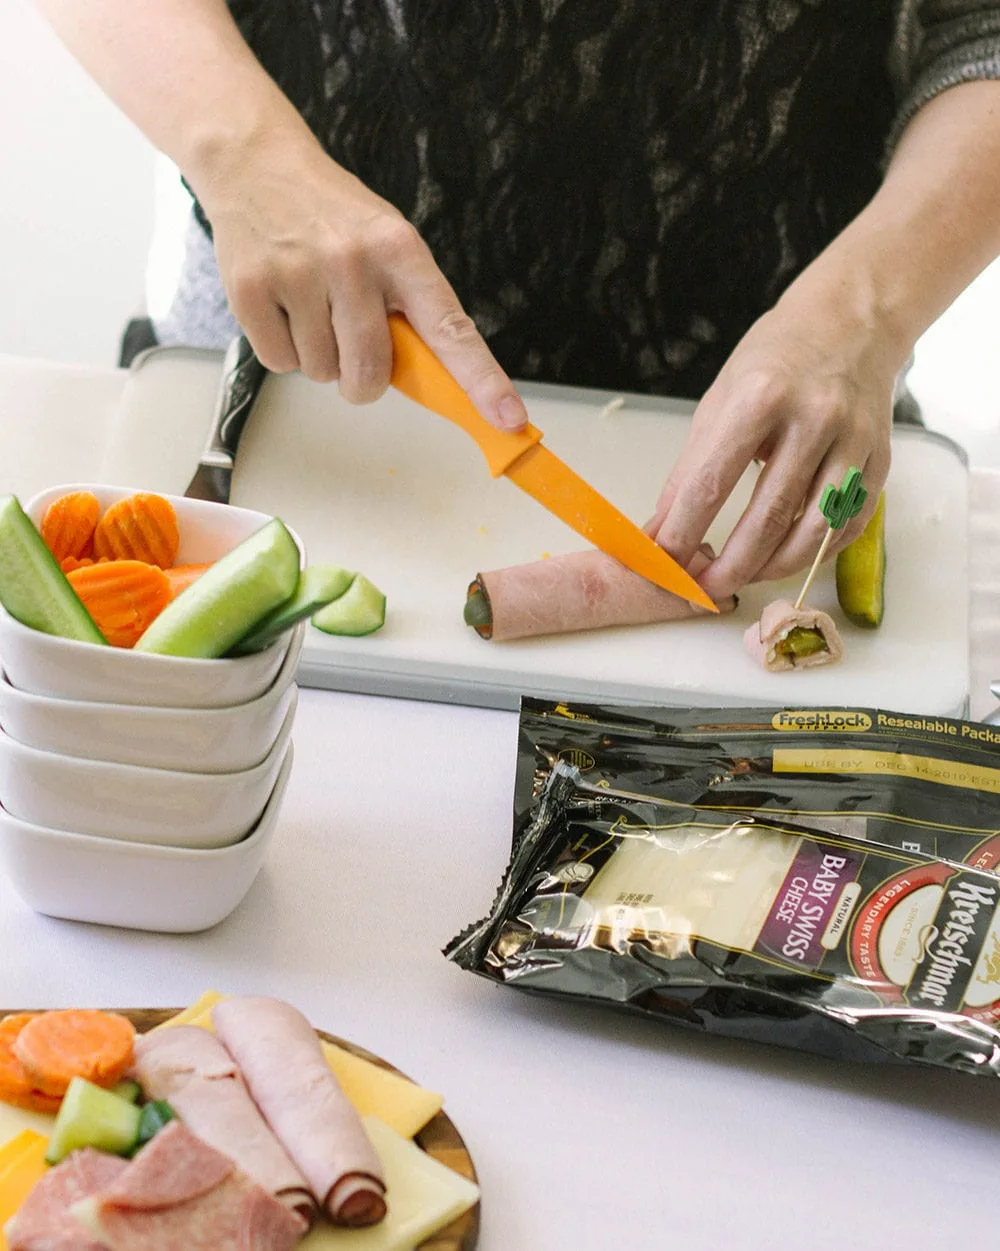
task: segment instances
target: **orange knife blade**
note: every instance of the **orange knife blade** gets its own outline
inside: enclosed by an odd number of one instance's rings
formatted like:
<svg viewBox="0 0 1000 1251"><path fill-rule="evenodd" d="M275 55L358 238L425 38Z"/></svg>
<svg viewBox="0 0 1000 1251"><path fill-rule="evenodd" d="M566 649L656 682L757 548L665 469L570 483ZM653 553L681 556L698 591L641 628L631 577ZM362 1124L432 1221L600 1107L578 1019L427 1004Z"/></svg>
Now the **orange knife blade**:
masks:
<svg viewBox="0 0 1000 1251"><path fill-rule="evenodd" d="M715 613L719 609L693 578L661 547L548 449L541 446L542 432L530 424L518 432L505 432L494 427L483 418L459 384L400 314L389 316L394 355L391 383L412 400L458 425L478 443L493 477L504 475L588 541L640 575L664 589Z"/></svg>

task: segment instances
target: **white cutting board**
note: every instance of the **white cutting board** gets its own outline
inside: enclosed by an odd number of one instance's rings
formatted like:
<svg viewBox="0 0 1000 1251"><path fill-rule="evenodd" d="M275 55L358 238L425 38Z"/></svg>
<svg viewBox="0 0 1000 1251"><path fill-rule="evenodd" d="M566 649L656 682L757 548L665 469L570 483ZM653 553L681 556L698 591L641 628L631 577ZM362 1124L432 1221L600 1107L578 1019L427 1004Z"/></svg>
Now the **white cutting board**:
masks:
<svg viewBox="0 0 1000 1251"><path fill-rule="evenodd" d="M338 639L310 630L300 673L305 683L339 689L515 708L520 694L673 704L858 704L930 714L963 715L968 693L967 470L951 443L921 430L898 429L887 496L888 566L885 621L878 631L864 631L843 622L846 657L838 666L775 676L761 671L743 651L742 634L769 599L798 592L802 578L746 589L736 612L728 616L500 644L484 642L461 620L466 587L477 572L580 548L579 538L506 480L491 480L476 445L457 429L392 391L375 405L359 408L344 403L337 390L295 375L268 379L245 432L234 480L233 501L279 515L304 538L311 562L336 562L365 572L388 596L387 626L367 639ZM602 416L608 394L526 385L524 391L532 421L545 432L545 443L635 520L644 522L686 436L692 405L630 396L624 408ZM155 352L129 377L103 466L104 479L177 492L186 484L201 449L218 379L217 354ZM809 603L838 615L832 564L815 581ZM708 537L720 544L750 492L749 474Z"/></svg>

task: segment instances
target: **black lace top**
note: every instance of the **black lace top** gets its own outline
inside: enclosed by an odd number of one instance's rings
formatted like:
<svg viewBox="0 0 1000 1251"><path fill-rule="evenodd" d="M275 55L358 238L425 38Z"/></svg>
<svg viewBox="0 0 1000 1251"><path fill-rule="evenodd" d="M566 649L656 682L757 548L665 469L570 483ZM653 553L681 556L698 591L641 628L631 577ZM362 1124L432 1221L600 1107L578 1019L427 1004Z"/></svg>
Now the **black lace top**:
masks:
<svg viewBox="0 0 1000 1251"><path fill-rule="evenodd" d="M742 334L793 278L863 206L876 189L897 106L886 66L893 25L893 0L231 0L231 8L248 42L334 158L413 220L505 368L515 377L696 397L707 387Z"/></svg>

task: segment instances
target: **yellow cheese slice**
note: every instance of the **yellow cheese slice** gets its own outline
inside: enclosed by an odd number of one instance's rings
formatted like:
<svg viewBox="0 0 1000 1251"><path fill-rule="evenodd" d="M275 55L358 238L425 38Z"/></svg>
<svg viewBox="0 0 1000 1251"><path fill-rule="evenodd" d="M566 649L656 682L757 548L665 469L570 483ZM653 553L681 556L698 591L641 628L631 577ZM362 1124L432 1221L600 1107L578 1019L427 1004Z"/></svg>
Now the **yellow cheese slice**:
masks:
<svg viewBox="0 0 1000 1251"><path fill-rule="evenodd" d="M221 993L213 990L207 990L195 1002L186 1009L154 1028L157 1030L181 1025L202 1024L201 1018L210 1012L211 1008L224 997ZM210 1025L203 1027L211 1029Z"/></svg>
<svg viewBox="0 0 1000 1251"><path fill-rule="evenodd" d="M24 1128L0 1148L0 1182L8 1170L17 1162L22 1154L33 1144L43 1140L44 1136L29 1128Z"/></svg>
<svg viewBox="0 0 1000 1251"><path fill-rule="evenodd" d="M325 1223L318 1224L298 1246L297 1251L410 1251L474 1205L480 1196L477 1186L420 1150L414 1143L374 1117L364 1117L366 1132L383 1163L387 1187L388 1214L378 1226L356 1230L337 1228Z"/></svg>
<svg viewBox="0 0 1000 1251"><path fill-rule="evenodd" d="M434 1117L443 1105L443 1097L324 1040L321 1044L328 1063L348 1098L361 1116L375 1116L404 1137L412 1137ZM156 1029L185 1024L212 1030L211 1008L226 996L214 991L207 991L190 1007Z"/></svg>
<svg viewBox="0 0 1000 1251"><path fill-rule="evenodd" d="M0 1178L0 1231L17 1211L35 1185L47 1171L44 1157L48 1142L47 1138L39 1137ZM0 1251L7 1251L7 1243L0 1232Z"/></svg>

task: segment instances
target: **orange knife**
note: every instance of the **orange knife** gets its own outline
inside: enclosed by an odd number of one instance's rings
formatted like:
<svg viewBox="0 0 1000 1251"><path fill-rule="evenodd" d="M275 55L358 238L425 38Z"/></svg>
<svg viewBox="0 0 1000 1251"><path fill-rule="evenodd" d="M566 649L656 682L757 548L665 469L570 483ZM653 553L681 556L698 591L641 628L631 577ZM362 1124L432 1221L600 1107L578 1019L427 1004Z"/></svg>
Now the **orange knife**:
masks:
<svg viewBox="0 0 1000 1251"><path fill-rule="evenodd" d="M530 423L517 432L505 432L488 424L450 373L401 314L389 316L394 355L391 383L410 399L458 425L478 443L493 477L504 475L588 541L636 573L664 589L715 613L719 609L692 577L671 556L540 442L544 434Z"/></svg>

